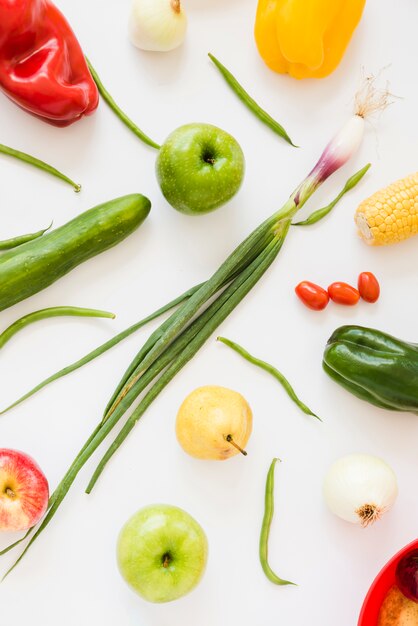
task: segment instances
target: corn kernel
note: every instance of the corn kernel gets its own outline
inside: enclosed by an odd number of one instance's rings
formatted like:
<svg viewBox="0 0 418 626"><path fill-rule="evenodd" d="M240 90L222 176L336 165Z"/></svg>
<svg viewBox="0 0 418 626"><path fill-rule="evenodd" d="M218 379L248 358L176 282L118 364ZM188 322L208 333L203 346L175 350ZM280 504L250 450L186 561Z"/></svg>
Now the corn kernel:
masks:
<svg viewBox="0 0 418 626"><path fill-rule="evenodd" d="M355 219L361 237L370 245L384 245L398 242L418 233L418 172L383 188L361 203L356 212Z"/></svg>

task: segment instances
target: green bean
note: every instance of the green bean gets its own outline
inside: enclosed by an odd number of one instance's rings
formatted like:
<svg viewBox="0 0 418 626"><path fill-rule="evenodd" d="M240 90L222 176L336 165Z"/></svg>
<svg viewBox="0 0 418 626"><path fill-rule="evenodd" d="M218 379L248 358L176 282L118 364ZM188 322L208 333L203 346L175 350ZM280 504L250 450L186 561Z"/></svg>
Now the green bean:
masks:
<svg viewBox="0 0 418 626"><path fill-rule="evenodd" d="M202 285L197 285L169 303L120 333L80 359L69 365L42 381L7 407L0 412L1 416L35 394L42 389L53 382L77 370L112 348L144 326L151 321L159 317L173 308L191 296Z"/></svg>
<svg viewBox="0 0 418 626"><path fill-rule="evenodd" d="M276 462L281 460L274 457L267 475L265 491L265 508L260 537L259 548L259 557L262 568L267 578L276 585L294 585L295 583L282 579L275 574L268 563L268 544L271 525L274 513L274 473Z"/></svg>
<svg viewBox="0 0 418 626"><path fill-rule="evenodd" d="M314 413L299 399L290 383L281 372L271 365L253 356L241 346L234 342L224 337L219 337L216 339L229 347L242 356L246 360L269 373L278 380L278 381L283 387L291 399L305 414L310 415L321 421L321 419Z"/></svg>
<svg viewBox="0 0 418 626"><path fill-rule="evenodd" d="M110 108L122 122L126 126L144 143L158 150L162 147L156 143L143 132L120 108L105 87L96 71L87 58L86 59L88 66L100 94Z"/></svg>
<svg viewBox="0 0 418 626"><path fill-rule="evenodd" d="M14 149L0 143L0 153L7 155L29 164L50 174L55 177L60 179L72 186L75 192L81 192L81 185L76 183L71 179L49 164L39 159L28 154Z"/></svg>
<svg viewBox="0 0 418 626"><path fill-rule="evenodd" d="M115 314L100 310L76 307L61 306L59 307L55 307L47 308L33 312L24 316L16 321L0 334L0 349L18 332L22 329L31 324L38 321L55 317L70 316L85 317L106 318L115 319Z"/></svg>
<svg viewBox="0 0 418 626"><path fill-rule="evenodd" d="M355 187L359 183L371 166L370 162L347 180L342 190L332 202L326 206L313 212L308 218L300 222L292 223L292 226L302 226L311 225L318 222L329 214L346 193Z"/></svg>
<svg viewBox="0 0 418 626"><path fill-rule="evenodd" d="M207 53L209 57L218 69L225 80L238 97L250 111L252 111L257 118L294 147L299 147L294 144L284 128L284 127L275 120L263 109L256 102L240 84L227 68L215 57L211 53Z"/></svg>
<svg viewBox="0 0 418 626"><path fill-rule="evenodd" d="M53 223L51 223L47 228L38 231L34 233L31 233L14 237L6 240L0 241L0 251L4 251L16 248L17 247L40 237L51 228Z"/></svg>

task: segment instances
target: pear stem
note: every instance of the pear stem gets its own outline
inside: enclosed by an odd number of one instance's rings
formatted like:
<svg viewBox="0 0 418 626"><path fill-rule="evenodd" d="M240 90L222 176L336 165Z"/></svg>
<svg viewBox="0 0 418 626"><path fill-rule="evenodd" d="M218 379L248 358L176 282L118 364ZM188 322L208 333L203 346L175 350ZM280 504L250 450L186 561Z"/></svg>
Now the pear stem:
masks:
<svg viewBox="0 0 418 626"><path fill-rule="evenodd" d="M242 455L247 456L247 452L238 445L233 439L232 435L229 435L226 437L226 441L236 448Z"/></svg>
<svg viewBox="0 0 418 626"><path fill-rule="evenodd" d="M171 6L174 12L178 14L180 13L181 9L181 7L180 0L171 0Z"/></svg>

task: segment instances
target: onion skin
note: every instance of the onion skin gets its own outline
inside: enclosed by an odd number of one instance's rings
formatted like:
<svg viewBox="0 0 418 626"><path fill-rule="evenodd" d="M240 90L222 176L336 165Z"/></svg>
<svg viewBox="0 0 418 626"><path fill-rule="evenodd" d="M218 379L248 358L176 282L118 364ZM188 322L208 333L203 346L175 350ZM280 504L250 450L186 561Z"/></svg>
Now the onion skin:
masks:
<svg viewBox="0 0 418 626"><path fill-rule="evenodd" d="M325 478L323 491L325 500L330 510L336 515L346 521L366 527L379 519L394 503L398 494L397 479L392 469L380 458L364 454L351 454L337 460L330 468Z"/></svg>
<svg viewBox="0 0 418 626"><path fill-rule="evenodd" d="M180 0L133 0L131 7L131 11L129 21L129 38L133 45L143 50L150 51L164 52L172 50L181 45L184 39L187 28L187 18L182 8Z"/></svg>

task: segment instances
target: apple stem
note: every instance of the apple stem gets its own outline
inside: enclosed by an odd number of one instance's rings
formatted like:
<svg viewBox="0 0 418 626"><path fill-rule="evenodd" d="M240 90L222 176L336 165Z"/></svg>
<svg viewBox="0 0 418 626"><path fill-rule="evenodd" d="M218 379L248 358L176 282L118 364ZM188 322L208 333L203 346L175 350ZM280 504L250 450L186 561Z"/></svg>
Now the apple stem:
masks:
<svg viewBox="0 0 418 626"><path fill-rule="evenodd" d="M245 456L247 456L247 452L238 445L233 439L232 435L228 435L226 438L226 441L236 448L239 452Z"/></svg>
<svg viewBox="0 0 418 626"><path fill-rule="evenodd" d="M163 557L163 563L162 563L164 568L168 568L168 567L170 564L172 559L171 558L170 554L166 553Z"/></svg>
<svg viewBox="0 0 418 626"><path fill-rule="evenodd" d="M178 14L180 13L181 9L181 7L180 0L171 0L171 6L174 12Z"/></svg>
<svg viewBox="0 0 418 626"><path fill-rule="evenodd" d="M16 496L15 492L9 487L7 487L5 491L6 495L11 498L14 499Z"/></svg>

